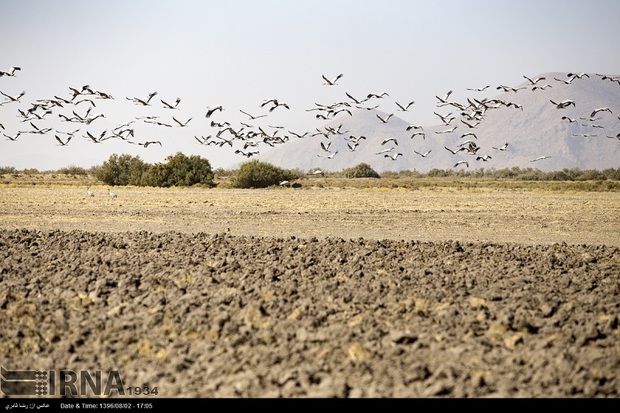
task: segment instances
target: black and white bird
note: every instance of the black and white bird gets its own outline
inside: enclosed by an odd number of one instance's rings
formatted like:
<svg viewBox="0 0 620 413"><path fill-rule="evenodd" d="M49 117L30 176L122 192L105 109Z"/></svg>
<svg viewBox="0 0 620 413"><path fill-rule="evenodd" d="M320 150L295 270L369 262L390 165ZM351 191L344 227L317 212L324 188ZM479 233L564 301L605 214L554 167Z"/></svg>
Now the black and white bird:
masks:
<svg viewBox="0 0 620 413"><path fill-rule="evenodd" d="M525 89L527 88L523 87L516 88L504 85L501 85L495 88L498 90L502 90L505 92L513 92L515 93L519 91L520 90Z"/></svg>
<svg viewBox="0 0 620 413"><path fill-rule="evenodd" d="M494 149L502 151L506 151L509 144L508 143L507 141L505 144L500 147L491 147Z"/></svg>
<svg viewBox="0 0 620 413"><path fill-rule="evenodd" d="M571 118L567 116L562 116L561 119L564 120L568 121L570 123L575 123L576 121L576 119L575 118Z"/></svg>
<svg viewBox="0 0 620 413"><path fill-rule="evenodd" d="M55 135L56 140L58 141L60 146L67 146L70 140L72 139L72 135L69 135L65 142L57 135Z"/></svg>
<svg viewBox="0 0 620 413"><path fill-rule="evenodd" d="M320 142L320 146L322 150L329 153L330 151L329 149L332 143L331 141L326 144L324 142Z"/></svg>
<svg viewBox="0 0 620 413"><path fill-rule="evenodd" d="M425 139L425 132L423 131L415 131L410 137L411 139L415 137L416 136L422 136L423 139Z"/></svg>
<svg viewBox="0 0 620 413"><path fill-rule="evenodd" d="M594 118L597 113L605 111L610 113L611 114L612 112L610 108L608 107L602 107L600 108L594 109L590 115L591 118Z"/></svg>
<svg viewBox="0 0 620 413"><path fill-rule="evenodd" d="M462 161L457 161L454 165L453 167L455 168L462 164L466 165L467 168L469 168L469 164L468 161L460 160Z"/></svg>
<svg viewBox="0 0 620 413"><path fill-rule="evenodd" d="M455 127L446 130L440 131L435 131L436 134L445 134L454 132L457 128L457 126L453 126Z"/></svg>
<svg viewBox="0 0 620 413"><path fill-rule="evenodd" d="M260 107L263 107L269 104L272 104L271 108L269 108L269 112L271 112L280 106L287 108L285 109L290 109L290 108L287 103L281 102L277 99L273 98L273 99L264 100Z"/></svg>
<svg viewBox="0 0 620 413"><path fill-rule="evenodd" d="M331 153L328 155L322 156L324 155L317 154L318 157L323 157L329 159L333 159L338 153L338 151L334 151L336 152Z"/></svg>
<svg viewBox="0 0 620 413"><path fill-rule="evenodd" d="M108 188L108 194L110 197L111 198L117 198L117 194L113 192Z"/></svg>
<svg viewBox="0 0 620 413"><path fill-rule="evenodd" d="M396 145L398 145L398 142L396 138L392 137L390 138L384 139L381 143L382 146L390 142L392 142Z"/></svg>
<svg viewBox="0 0 620 413"><path fill-rule="evenodd" d="M209 118L210 118L214 112L219 111L221 111L220 112L224 110L222 105L217 105L219 106L214 106L207 108L206 116L204 117Z"/></svg>
<svg viewBox="0 0 620 413"><path fill-rule="evenodd" d="M470 136L476 139L478 139L477 135L473 132L468 132L463 134L459 137L462 138L464 138Z"/></svg>
<svg viewBox="0 0 620 413"><path fill-rule="evenodd" d="M540 156L534 159L530 160L530 162L534 162L550 158L551 157L547 155L545 156Z"/></svg>
<svg viewBox="0 0 620 413"><path fill-rule="evenodd" d="M487 161L493 158L489 155L485 155L483 156L478 156L477 155L476 160L479 161L481 160L486 162Z"/></svg>
<svg viewBox="0 0 620 413"><path fill-rule="evenodd" d="M555 105L558 109L563 109L571 105L574 105L572 106L576 107L576 105L574 101L569 99L558 102L553 101L555 100L550 100L551 103Z"/></svg>
<svg viewBox="0 0 620 413"><path fill-rule="evenodd" d="M148 141L144 142L141 142L135 143L146 148L151 145L155 144L159 144L161 147L162 145L160 141Z"/></svg>
<svg viewBox="0 0 620 413"><path fill-rule="evenodd" d="M380 122L384 124L388 123L389 119L393 116L393 113L390 114L385 117L382 117L378 114L376 114L376 115Z"/></svg>
<svg viewBox="0 0 620 413"><path fill-rule="evenodd" d="M126 99L132 101L137 104L144 106L150 106L150 102L152 98L158 94L158 92L156 91L151 93L145 98L144 99L136 97L132 98L127 97ZM74 91L74 97L76 96Z"/></svg>
<svg viewBox="0 0 620 413"><path fill-rule="evenodd" d="M18 131L16 135L15 136L11 136L3 133L3 137L4 136L8 139L12 141L16 141L17 139L22 133L21 131Z"/></svg>
<svg viewBox="0 0 620 413"><path fill-rule="evenodd" d="M399 102L395 102L399 109L397 110L402 111L408 111L409 108L414 104L415 104L415 101L411 101L405 105L400 104Z"/></svg>
<svg viewBox="0 0 620 413"><path fill-rule="evenodd" d="M389 147L391 148L387 148L375 153L377 155L385 154L394 150L394 147Z"/></svg>
<svg viewBox="0 0 620 413"><path fill-rule="evenodd" d="M417 152L419 151L414 150L414 154L415 153L422 157L426 157L433 151L431 150L427 150L427 151L423 153Z"/></svg>
<svg viewBox="0 0 620 413"><path fill-rule="evenodd" d="M249 113L242 110L240 110L240 112L246 115L251 119L249 120L254 120L264 117L268 116L266 114L258 115L252 115Z"/></svg>
<svg viewBox="0 0 620 413"><path fill-rule="evenodd" d="M16 96L12 96L8 95L3 92L0 91L0 95L1 94L7 98L8 100L3 103L14 102L20 102L20 98L25 95L25 91L23 91L17 95Z"/></svg>
<svg viewBox="0 0 620 413"><path fill-rule="evenodd" d="M403 154L399 152L394 154L390 154L388 153L384 154L384 157L390 158L391 160L396 161L399 156L403 156Z"/></svg>
<svg viewBox="0 0 620 413"><path fill-rule="evenodd" d="M7 76L14 77L16 73L16 71L20 71L21 69L21 68L17 66L13 66L7 71L0 71L0 77Z"/></svg>
<svg viewBox="0 0 620 413"><path fill-rule="evenodd" d="M92 192L88 186L87 188L87 196L92 197L96 196L95 195L93 191Z"/></svg>
<svg viewBox="0 0 620 413"><path fill-rule="evenodd" d="M344 75L341 73L334 78L330 80L324 75L322 75L322 77L325 81L323 84L331 86L336 85L336 82Z"/></svg>
<svg viewBox="0 0 620 413"><path fill-rule="evenodd" d="M172 119L181 127L186 127L187 125L192 119L191 117L186 121L184 122L180 121L173 116Z"/></svg>
<svg viewBox="0 0 620 413"><path fill-rule="evenodd" d="M449 104L448 100L449 96L454 92L451 90L450 90L442 97L436 96L438 95L434 96L439 100L440 103L445 104Z"/></svg>
<svg viewBox="0 0 620 413"><path fill-rule="evenodd" d="M542 76L538 77L534 79L532 79L524 75L522 76L532 84L530 85L536 85L539 81L544 80L546 80L546 77Z"/></svg>
<svg viewBox="0 0 620 413"><path fill-rule="evenodd" d="M464 147L462 147L456 150L454 150L445 146L444 147L445 149L450 152L454 155L461 151L465 151L467 149Z"/></svg>
<svg viewBox="0 0 620 413"><path fill-rule="evenodd" d="M177 97L174 104L171 104L163 100L160 100L161 102L164 106L164 108L178 110L178 106L181 100L181 99Z"/></svg>
<svg viewBox="0 0 620 413"><path fill-rule="evenodd" d="M486 86L475 88L467 88L467 90L474 91L480 91L478 92L484 91L490 87L490 85L484 85Z"/></svg>

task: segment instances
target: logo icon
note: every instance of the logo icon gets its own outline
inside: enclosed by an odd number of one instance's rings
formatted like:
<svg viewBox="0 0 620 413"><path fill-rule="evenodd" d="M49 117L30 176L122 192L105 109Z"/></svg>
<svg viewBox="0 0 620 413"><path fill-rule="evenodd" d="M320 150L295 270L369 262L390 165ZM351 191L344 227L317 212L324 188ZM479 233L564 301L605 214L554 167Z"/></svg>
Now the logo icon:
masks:
<svg viewBox="0 0 620 413"><path fill-rule="evenodd" d="M37 370L8 370L0 366L0 389L6 396L37 396L48 395L49 385L49 377L47 371Z"/></svg>

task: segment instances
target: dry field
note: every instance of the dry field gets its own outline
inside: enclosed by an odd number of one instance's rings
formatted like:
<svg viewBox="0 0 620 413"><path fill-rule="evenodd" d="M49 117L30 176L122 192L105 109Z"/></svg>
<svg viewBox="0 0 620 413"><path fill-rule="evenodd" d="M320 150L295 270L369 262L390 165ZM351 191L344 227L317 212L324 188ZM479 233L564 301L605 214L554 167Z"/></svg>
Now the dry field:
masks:
<svg viewBox="0 0 620 413"><path fill-rule="evenodd" d="M409 188L352 187L316 181L314 186L255 190L190 188L111 188L119 197L108 197L108 186L92 185L95 197L87 197L85 183L5 182L0 189L0 364L10 369L118 370L126 387L158 388L157 397L321 397L509 397L619 398L620 392L620 193L481 185L470 188L446 185Z"/></svg>
<svg viewBox="0 0 620 413"><path fill-rule="evenodd" d="M52 185L5 185L0 188L0 228L12 228L78 230L99 232L148 231L159 233L168 231L218 233L228 232L232 235L322 237L439 241L443 240L513 242L532 244L566 243L573 244L602 244L620 246L620 192L547 191L482 187L470 189L443 187L414 190L403 188L366 188L328 187L254 189L160 188L128 187L112 188L118 197L113 199L108 196L108 186L94 186L95 197L86 196L86 186Z"/></svg>

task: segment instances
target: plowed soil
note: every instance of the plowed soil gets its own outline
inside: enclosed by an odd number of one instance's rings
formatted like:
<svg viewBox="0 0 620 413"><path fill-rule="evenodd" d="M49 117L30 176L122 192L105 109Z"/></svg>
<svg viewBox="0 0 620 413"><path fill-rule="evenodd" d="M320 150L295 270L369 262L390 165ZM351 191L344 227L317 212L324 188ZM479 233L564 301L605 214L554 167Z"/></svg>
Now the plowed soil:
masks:
<svg viewBox="0 0 620 413"><path fill-rule="evenodd" d="M272 188L266 190L113 188L118 197L108 197L106 187L94 187L95 197L87 197L85 187L0 187L0 364L7 369L119 371L125 387L157 387L157 397L293 397L400 397L409 398L532 397L617 398L620 394L620 193L491 190L313 189Z"/></svg>

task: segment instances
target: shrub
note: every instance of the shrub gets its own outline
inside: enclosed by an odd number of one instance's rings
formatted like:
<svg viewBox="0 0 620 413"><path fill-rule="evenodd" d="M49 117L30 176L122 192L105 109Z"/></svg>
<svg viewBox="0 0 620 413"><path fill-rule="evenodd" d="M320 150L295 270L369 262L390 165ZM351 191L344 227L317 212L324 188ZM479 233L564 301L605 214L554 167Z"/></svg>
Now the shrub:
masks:
<svg viewBox="0 0 620 413"><path fill-rule="evenodd" d="M59 173L69 175L79 175L84 176L88 174L87 170L85 168L76 166L68 166L70 167L65 167L58 170L57 173Z"/></svg>
<svg viewBox="0 0 620 413"><path fill-rule="evenodd" d="M14 167L11 166L7 167L0 167L0 175L8 174L12 174L17 173L17 169Z"/></svg>
<svg viewBox="0 0 620 413"><path fill-rule="evenodd" d="M290 181L299 178L299 174L293 171L283 169L268 163L256 160L252 160L242 164L232 177L231 182L231 186L235 188L264 188L270 186L276 185L285 180Z"/></svg>
<svg viewBox="0 0 620 413"><path fill-rule="evenodd" d="M141 183L143 185L163 187L180 186L190 186L200 184L208 186L214 186L214 173L211 165L208 160L197 155L187 156L180 152L166 158L166 163L152 165L143 176Z"/></svg>
<svg viewBox="0 0 620 413"><path fill-rule="evenodd" d="M120 155L112 154L109 159L100 166L93 168L96 178L109 185L141 185L142 179L142 175L146 172L150 165L142 161L138 156L134 157L126 154Z"/></svg>
<svg viewBox="0 0 620 413"><path fill-rule="evenodd" d="M366 163L361 163L351 168L345 169L341 172L345 178L380 178L380 175Z"/></svg>

